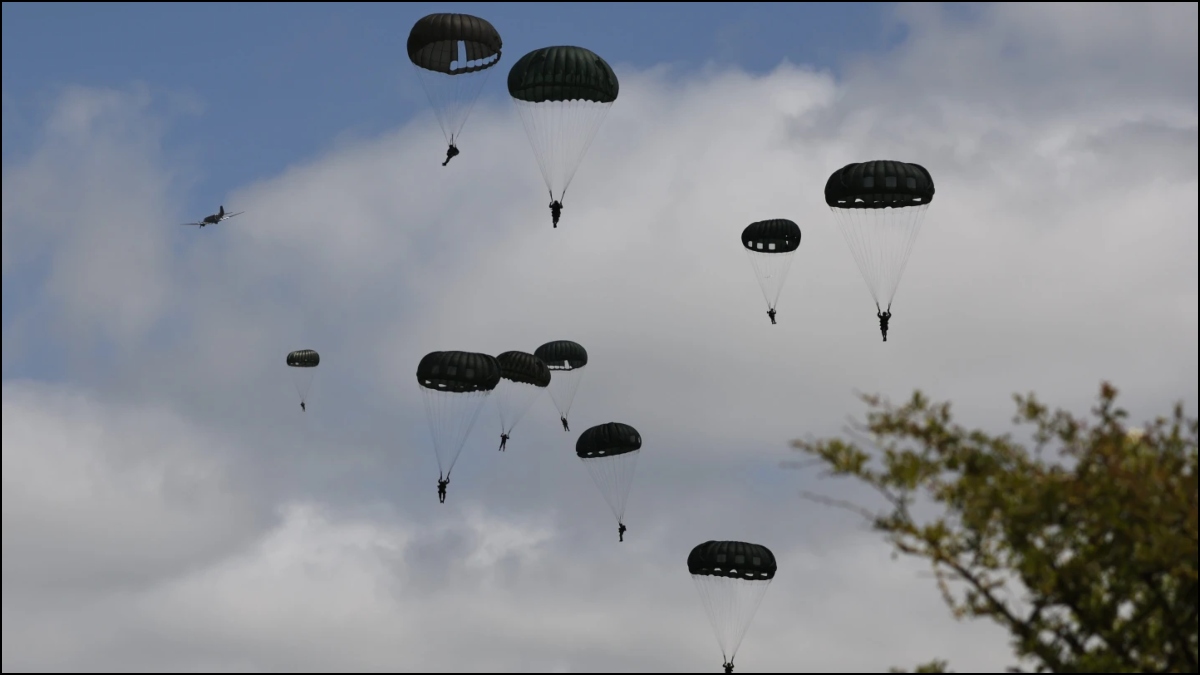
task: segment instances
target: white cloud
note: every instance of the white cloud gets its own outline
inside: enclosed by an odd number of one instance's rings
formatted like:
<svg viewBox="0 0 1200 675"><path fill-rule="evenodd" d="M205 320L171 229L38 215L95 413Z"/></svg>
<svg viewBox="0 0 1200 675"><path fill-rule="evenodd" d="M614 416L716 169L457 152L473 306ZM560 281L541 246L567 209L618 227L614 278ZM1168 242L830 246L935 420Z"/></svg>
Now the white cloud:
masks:
<svg viewBox="0 0 1200 675"><path fill-rule="evenodd" d="M512 105L478 105L452 166L440 168L441 138L430 115L378 139L354 141L224 200L247 215L200 232L173 227L171 170L156 149L160 129L143 93L76 92L64 98L34 156L4 170L4 282L29 288L4 330L5 372L61 344L86 357L67 376L105 394L104 404L6 381L4 393L4 669L64 667L265 669L666 670L715 668L719 653L682 563L690 546L710 538L743 537L775 548L782 568L737 658L746 669L860 671L948 656L957 669L995 669L1006 662L1003 638L986 625L952 623L930 580L915 580L914 567L887 563L883 544L836 532L854 525L793 498L805 475L774 470L791 437L837 432L846 413L861 413L851 388L905 397L915 386L953 402L966 423L1005 427L1014 390L1084 411L1102 378L1124 388L1135 418L1162 412L1176 398L1197 401L1195 6L1090 9L990 6L970 21L917 5L901 12L914 29L897 53L860 63L843 82L787 63L763 77L712 68L681 79L667 69L620 73L623 90L572 184L559 229L551 229L542 179ZM559 337L583 342L592 356L571 415L574 432L611 420L633 423L647 441L630 501L629 541L618 546L605 504L576 460L547 398L523 419L505 455L494 452L498 423L489 405L462 455L446 506L433 502L436 472L412 373L428 350L525 351ZM938 188L897 297L889 343L881 345L870 296L820 195L828 174L848 162L889 157L925 164ZM772 327L737 235L748 222L773 216L795 219L805 234ZM300 422L282 358L305 346L322 351L311 406Z"/></svg>

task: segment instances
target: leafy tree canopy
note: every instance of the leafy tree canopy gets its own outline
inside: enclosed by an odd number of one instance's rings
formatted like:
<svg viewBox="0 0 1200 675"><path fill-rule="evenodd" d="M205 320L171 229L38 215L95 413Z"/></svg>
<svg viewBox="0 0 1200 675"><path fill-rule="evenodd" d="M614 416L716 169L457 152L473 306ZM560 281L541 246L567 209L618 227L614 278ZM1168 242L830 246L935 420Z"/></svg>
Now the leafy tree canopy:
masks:
<svg viewBox="0 0 1200 675"><path fill-rule="evenodd" d="M1197 672L1197 419L1184 417L1183 405L1139 429L1125 427L1126 411L1115 406L1116 389L1104 382L1090 421L1061 410L1052 412L1031 394L1014 396L1018 409L1013 424L1034 424L1033 447L952 423L949 403L932 404L920 391L899 408L875 396L861 396L870 408L866 424L854 424L853 440L793 441L792 445L834 475L852 477L874 488L887 500L888 508L877 513L853 504L805 493L811 499L851 509L869 519L898 553L929 560L944 598L956 617L987 617L1009 630L1020 665L1034 672ZM916 503L931 503L940 515L927 519L914 515ZM944 660L919 666L915 672L947 672ZM1058 460L1044 458L1050 445L1057 451ZM861 449L869 443L879 452Z"/></svg>

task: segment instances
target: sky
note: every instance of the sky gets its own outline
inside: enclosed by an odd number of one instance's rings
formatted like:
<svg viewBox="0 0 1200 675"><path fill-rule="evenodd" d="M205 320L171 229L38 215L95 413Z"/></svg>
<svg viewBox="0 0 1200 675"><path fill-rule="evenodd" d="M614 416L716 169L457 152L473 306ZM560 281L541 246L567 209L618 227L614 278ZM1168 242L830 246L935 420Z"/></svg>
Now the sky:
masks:
<svg viewBox="0 0 1200 675"><path fill-rule="evenodd" d="M926 566L900 559L856 517L801 499L806 489L882 508L863 488L782 466L793 438L833 436L866 412L855 391L951 400L959 421L995 432L1009 431L1016 391L1085 415L1103 379L1115 383L1135 422L1197 403L1197 23L1196 4L851 5L667 4L205 5L3 4L3 670L35 671L719 672L721 654L684 562L692 547L709 539L757 542L773 550L780 568L736 655L737 672L876 672L944 657L958 672L994 672L1014 662L1002 630L950 617ZM556 338L581 342L591 356L564 433L549 397L539 399L498 454L499 416L489 401L464 446L445 505L436 502L437 467L414 374L419 358L434 350L527 351ZM574 179L559 228L551 229L542 177L503 78L520 54L557 43L587 46L613 64L622 88ZM827 176L847 163L876 158L921 163L938 186L897 293L888 341L881 343L872 298L821 195ZM436 10L488 17L506 47L446 169L443 137L402 46L413 21ZM630 530L618 544L613 516L572 449L580 431L612 420L634 425L644 440L625 520ZM792 218L804 232L772 325L738 235L750 221ZM307 347L323 358L302 414L283 356ZM246 214L204 230L177 227L223 205Z"/></svg>

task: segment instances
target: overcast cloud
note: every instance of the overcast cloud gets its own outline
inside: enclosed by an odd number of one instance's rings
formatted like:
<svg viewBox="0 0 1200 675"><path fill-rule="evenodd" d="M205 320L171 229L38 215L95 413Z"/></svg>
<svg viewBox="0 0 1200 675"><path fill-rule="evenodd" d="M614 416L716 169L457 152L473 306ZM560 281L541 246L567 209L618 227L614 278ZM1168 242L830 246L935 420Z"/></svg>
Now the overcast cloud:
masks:
<svg viewBox="0 0 1200 675"><path fill-rule="evenodd" d="M1116 383L1136 420L1163 412L1179 397L1197 407L1197 5L1070 5L987 5L967 18L922 5L898 10L911 33L893 53L856 63L843 80L787 62L763 77L723 68L688 74L617 67L622 91L576 176L558 229L551 229L542 177L512 104L483 102L471 114L456 161L441 169L442 140L431 112L381 137L349 141L223 199L246 216L200 231L175 227L188 172L159 151L173 121L200 109L149 89L63 91L32 154L3 167L3 280L22 289L3 332L3 670L718 672L721 654L684 564L689 548L708 539L741 539L772 547L781 567L737 656L738 672L871 672L941 656L959 671L994 671L1011 663L1004 633L985 624L953 622L920 564L890 560L888 548L850 516L801 501L798 490L813 487L870 503L860 489L777 468L793 437L837 434L846 416L863 412L853 389L906 398L915 387L953 402L964 423L1007 429L1016 390L1085 413L1103 378ZM445 506L434 501L437 470L413 371L429 350L528 351L551 339L578 340L591 355L564 435L548 396L537 402L498 454L499 417L489 403L462 452ZM883 157L919 163L930 169L938 188L894 303L889 342L881 343L870 295L821 195L828 174L847 163ZM637 427L645 441L619 545L610 511L572 451L579 431L614 419ZM772 327L738 233L752 220L792 218L804 233ZM307 414L301 416L282 357L300 347L322 353ZM47 382L13 377L35 361L57 375Z"/></svg>

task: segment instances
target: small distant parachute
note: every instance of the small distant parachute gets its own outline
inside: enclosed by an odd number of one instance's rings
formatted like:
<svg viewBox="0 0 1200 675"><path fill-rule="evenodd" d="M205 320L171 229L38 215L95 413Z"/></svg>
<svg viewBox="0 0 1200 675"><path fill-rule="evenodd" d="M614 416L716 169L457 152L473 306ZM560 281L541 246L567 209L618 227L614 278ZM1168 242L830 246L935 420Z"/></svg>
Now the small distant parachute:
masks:
<svg viewBox="0 0 1200 675"><path fill-rule="evenodd" d="M525 55L513 65L508 76L508 90L515 103L532 146L552 200L560 207L566 190L604 119L619 93L619 82L613 70L606 61L588 49L571 46L553 46L535 50ZM557 224L557 212L552 205L551 209Z"/></svg>
<svg viewBox="0 0 1200 675"><path fill-rule="evenodd" d="M584 370L588 362L588 352L579 344L565 339L546 343L537 348L534 354L547 365L552 374L552 378L549 388L550 395L558 411L565 431L569 431L567 419L575 395Z"/></svg>
<svg viewBox="0 0 1200 675"><path fill-rule="evenodd" d="M509 436L517 423L524 415L540 394L547 388L551 381L551 372L544 362L535 355L517 351L508 351L495 357L500 367L501 380L496 389L495 398L501 421L501 441L500 450L504 450Z"/></svg>
<svg viewBox="0 0 1200 675"><path fill-rule="evenodd" d="M830 175L825 188L826 202L833 213L877 306L877 312L886 311L890 319L890 307L927 210L936 192L930 172L920 165L888 160L877 160L847 165ZM881 317L881 326L886 341L886 323Z"/></svg>
<svg viewBox="0 0 1200 675"><path fill-rule="evenodd" d="M496 388L501 376L500 366L495 358L486 354L456 351L439 351L427 354L419 363L416 376L422 394L440 473L439 478L448 481L450 473L488 395Z"/></svg>
<svg viewBox="0 0 1200 675"><path fill-rule="evenodd" d="M743 230L741 237L742 244L753 266L765 299L768 305L768 314L774 324L774 312L795 253L799 246L801 238L801 231L795 222L785 219L772 219L752 223Z"/></svg>
<svg viewBox="0 0 1200 675"><path fill-rule="evenodd" d="M457 153L456 143L468 116L494 66L500 61L502 40L495 28L486 20L472 15L448 13L438 13L426 16L416 22L410 33L407 44L408 56L416 69L449 146L446 163Z"/></svg>
<svg viewBox="0 0 1200 675"><path fill-rule="evenodd" d="M290 352L286 358L286 364L292 372L295 386L303 410L306 405L306 401L315 373L315 368L320 364L320 356L315 350L305 349Z"/></svg>
<svg viewBox="0 0 1200 675"><path fill-rule="evenodd" d="M738 541L709 541L695 547L688 556L688 567L714 629L725 660L726 672L731 672L735 655L777 569L776 561L772 552L764 546Z"/></svg>
<svg viewBox="0 0 1200 675"><path fill-rule="evenodd" d="M589 428L580 435L576 445L576 452L605 498L618 522L621 541L625 530L623 520L626 504L642 443L640 433L630 425L616 422L612 422Z"/></svg>

